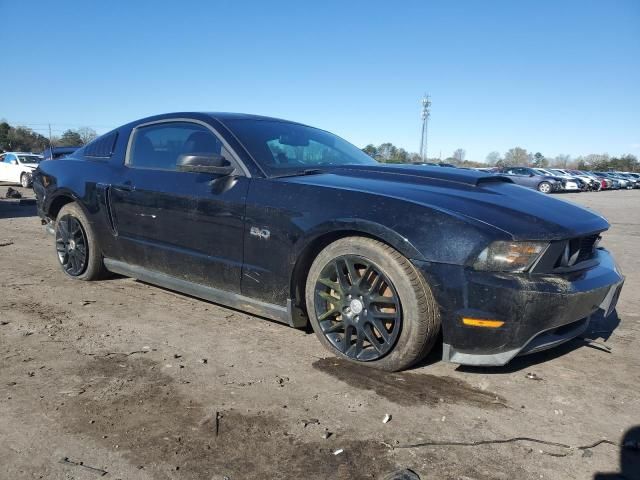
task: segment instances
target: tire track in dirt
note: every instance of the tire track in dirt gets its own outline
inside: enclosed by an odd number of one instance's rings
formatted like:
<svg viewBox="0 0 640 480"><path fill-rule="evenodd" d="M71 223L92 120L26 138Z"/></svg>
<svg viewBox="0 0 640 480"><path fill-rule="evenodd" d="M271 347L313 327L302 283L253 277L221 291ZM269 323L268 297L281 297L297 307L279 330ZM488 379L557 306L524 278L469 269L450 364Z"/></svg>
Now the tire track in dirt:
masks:
<svg viewBox="0 0 640 480"><path fill-rule="evenodd" d="M324 358L314 362L313 367L338 379L359 390L373 390L377 394L395 403L406 406L445 403L460 403L472 405L481 408L507 408L506 400L494 393L484 391L473 387L466 382L452 377L423 374L416 374L408 372L391 373L356 364L337 358Z"/></svg>

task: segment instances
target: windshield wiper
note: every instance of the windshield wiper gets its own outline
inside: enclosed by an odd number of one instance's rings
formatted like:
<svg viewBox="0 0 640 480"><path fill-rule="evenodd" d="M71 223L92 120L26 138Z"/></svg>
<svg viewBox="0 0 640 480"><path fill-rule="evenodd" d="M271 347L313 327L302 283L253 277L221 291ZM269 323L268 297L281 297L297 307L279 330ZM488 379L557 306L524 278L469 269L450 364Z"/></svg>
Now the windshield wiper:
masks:
<svg viewBox="0 0 640 480"><path fill-rule="evenodd" d="M300 176L311 175L325 173L325 171L321 169L304 169L306 170L302 170L291 172L281 174L272 176L272 178L280 178Z"/></svg>

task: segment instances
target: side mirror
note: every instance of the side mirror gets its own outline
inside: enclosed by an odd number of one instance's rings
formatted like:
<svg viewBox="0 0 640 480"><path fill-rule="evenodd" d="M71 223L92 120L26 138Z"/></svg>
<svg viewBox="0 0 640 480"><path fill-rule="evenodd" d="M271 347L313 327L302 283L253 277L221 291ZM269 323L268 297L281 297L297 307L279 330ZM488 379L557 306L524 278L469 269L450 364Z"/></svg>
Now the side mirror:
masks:
<svg viewBox="0 0 640 480"><path fill-rule="evenodd" d="M535 175L532 173L529 174L530 177L534 177Z"/></svg>
<svg viewBox="0 0 640 480"><path fill-rule="evenodd" d="M214 154L208 154L191 153L180 155L177 160L177 170L182 172L205 173L209 173L221 175L229 175L234 172L235 168L223 156Z"/></svg>

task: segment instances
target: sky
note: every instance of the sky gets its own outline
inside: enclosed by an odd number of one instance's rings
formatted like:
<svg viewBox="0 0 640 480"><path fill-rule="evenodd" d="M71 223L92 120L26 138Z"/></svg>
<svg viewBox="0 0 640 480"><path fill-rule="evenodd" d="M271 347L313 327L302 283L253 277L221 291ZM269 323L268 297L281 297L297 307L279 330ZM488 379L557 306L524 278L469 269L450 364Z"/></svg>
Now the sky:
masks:
<svg viewBox="0 0 640 480"><path fill-rule="evenodd" d="M294 120L332 131L359 146L391 142L412 152L420 150L420 99L425 92L432 96L428 157L449 157L457 147L466 149L468 159L483 161L488 153L518 146L549 156L600 153L640 155L640 0L434 1L300 1L203 1L59 1L0 0L0 61L4 67L0 79L0 116L13 124L25 124L47 135L49 122L55 136L67 128L89 126L101 133L133 120L155 114L176 111L229 111L261 114Z"/></svg>

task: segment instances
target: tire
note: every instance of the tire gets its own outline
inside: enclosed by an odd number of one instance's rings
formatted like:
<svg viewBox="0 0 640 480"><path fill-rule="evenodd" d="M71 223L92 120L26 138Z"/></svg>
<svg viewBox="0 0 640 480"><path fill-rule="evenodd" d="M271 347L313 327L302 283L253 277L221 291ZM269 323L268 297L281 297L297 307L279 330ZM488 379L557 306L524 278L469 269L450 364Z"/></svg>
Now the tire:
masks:
<svg viewBox="0 0 640 480"><path fill-rule="evenodd" d="M63 271L67 276L79 280L90 281L105 277L107 272L104 266L102 254L93 227L87 218L84 212L77 203L72 202L63 206L57 216L55 223L55 242L56 254ZM84 257L84 260L79 260L79 257Z"/></svg>
<svg viewBox="0 0 640 480"><path fill-rule="evenodd" d="M551 183L544 181L539 184L538 183L537 189L539 192L547 194L551 193L552 189Z"/></svg>
<svg viewBox="0 0 640 480"><path fill-rule="evenodd" d="M318 254L311 266L307 277L305 293L308 316L314 331L322 344L337 356L352 362L388 371L396 371L408 368L424 358L432 348L438 336L440 328L440 317L438 305L424 278L406 258L388 245L373 239L361 237L348 237L333 242ZM381 319L377 316L390 317L395 315L395 320ZM345 277L338 277L339 264ZM380 328L385 328L386 335L382 335ZM366 292L359 296L358 291Z"/></svg>
<svg viewBox="0 0 640 480"><path fill-rule="evenodd" d="M31 174L25 172L21 174L20 179L20 183L23 188L27 188L31 185L32 181L32 177Z"/></svg>

